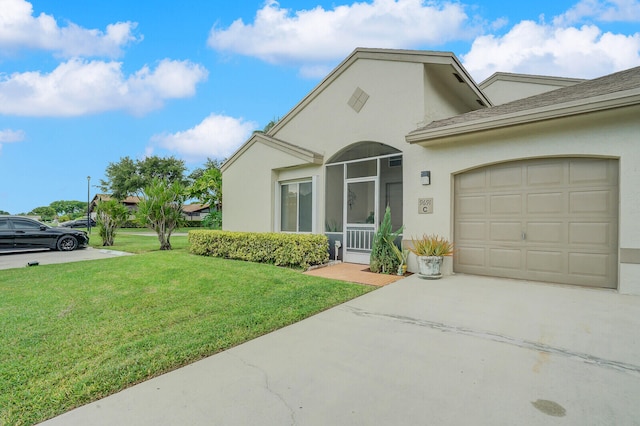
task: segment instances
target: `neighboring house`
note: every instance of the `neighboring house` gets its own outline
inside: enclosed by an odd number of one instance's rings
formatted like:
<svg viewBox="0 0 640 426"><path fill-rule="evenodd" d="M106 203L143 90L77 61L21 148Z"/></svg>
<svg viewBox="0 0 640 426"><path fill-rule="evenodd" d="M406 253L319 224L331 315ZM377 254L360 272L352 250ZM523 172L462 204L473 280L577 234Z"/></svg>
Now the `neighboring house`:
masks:
<svg viewBox="0 0 640 426"><path fill-rule="evenodd" d="M201 221L211 212L210 208L208 204L199 204L195 203L193 204L185 205L182 207L183 213L184 218L188 221Z"/></svg>
<svg viewBox="0 0 640 426"><path fill-rule="evenodd" d="M331 241L341 240L340 256L344 261L368 263L371 238L389 204L395 229L404 224L404 244L409 244L412 236L435 233L453 240L458 250L445 267L455 272L618 289L621 293L640 294L640 169L637 162L640 153L640 67L588 81L519 76L509 90L524 97L530 93L532 80L566 86L529 97L494 106L489 97L476 85L452 53L357 49L275 126L266 134L256 132L223 166L224 230L327 233ZM487 90L500 79L485 84ZM410 261L410 270L415 270L415 260Z"/></svg>
<svg viewBox="0 0 640 426"><path fill-rule="evenodd" d="M137 209L138 203L140 202L140 198L136 196L128 196L120 202L128 208L130 213L130 217L134 216ZM103 194L96 194L91 201L90 206L91 217L95 219L96 216L95 211L96 206L99 201L108 201L112 199L111 195Z"/></svg>
<svg viewBox="0 0 640 426"><path fill-rule="evenodd" d="M210 211L208 204L195 204L184 205L182 208L184 218L188 221L201 221ZM139 196L129 196L120 202L130 210L130 218L133 219L138 207L140 200ZM90 210L92 213L92 217L95 218L95 213L94 211L96 206L99 201L107 201L112 199L112 197L106 194L96 194L92 200L90 206L91 206Z"/></svg>

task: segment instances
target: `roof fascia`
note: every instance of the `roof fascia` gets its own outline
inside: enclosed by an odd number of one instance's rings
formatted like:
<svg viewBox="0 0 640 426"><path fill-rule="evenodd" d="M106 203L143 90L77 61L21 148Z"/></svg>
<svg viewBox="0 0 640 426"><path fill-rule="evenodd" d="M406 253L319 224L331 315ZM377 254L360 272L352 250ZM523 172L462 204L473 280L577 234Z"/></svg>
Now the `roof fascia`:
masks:
<svg viewBox="0 0 640 426"><path fill-rule="evenodd" d="M223 172L229 167L245 152L253 145L258 142L262 143L270 147L300 159L309 164L323 164L324 160L323 155L272 137L259 131L256 131L247 142L240 147L221 167L221 171Z"/></svg>
<svg viewBox="0 0 640 426"><path fill-rule="evenodd" d="M586 81L585 79L547 76L511 73L500 72L496 72L477 85L484 90L489 85L497 81L503 81L520 82L537 84L552 85L562 87L580 83Z"/></svg>
<svg viewBox="0 0 640 426"><path fill-rule="evenodd" d="M419 144L423 146L428 146L446 143L447 138L486 130L490 130L570 116L640 104L640 88L624 92L625 96L618 93L604 95L556 105L549 106L493 117L431 129L419 130L412 132L405 136L405 140L411 144Z"/></svg>

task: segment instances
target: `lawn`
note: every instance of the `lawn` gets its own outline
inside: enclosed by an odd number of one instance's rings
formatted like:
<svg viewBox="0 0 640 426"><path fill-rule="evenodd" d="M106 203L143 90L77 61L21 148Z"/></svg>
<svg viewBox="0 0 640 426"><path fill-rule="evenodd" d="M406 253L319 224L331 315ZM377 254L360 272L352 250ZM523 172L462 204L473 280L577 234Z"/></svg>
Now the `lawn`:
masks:
<svg viewBox="0 0 640 426"><path fill-rule="evenodd" d="M173 237L174 251L159 251L157 238L123 234L116 236L116 250L128 249L143 254L100 260L0 271L0 424L17 425L34 424L158 375L282 327L370 291L369 287L303 275L296 271L271 266L190 255L186 249L186 237ZM99 236L93 234L92 245L100 242Z"/></svg>

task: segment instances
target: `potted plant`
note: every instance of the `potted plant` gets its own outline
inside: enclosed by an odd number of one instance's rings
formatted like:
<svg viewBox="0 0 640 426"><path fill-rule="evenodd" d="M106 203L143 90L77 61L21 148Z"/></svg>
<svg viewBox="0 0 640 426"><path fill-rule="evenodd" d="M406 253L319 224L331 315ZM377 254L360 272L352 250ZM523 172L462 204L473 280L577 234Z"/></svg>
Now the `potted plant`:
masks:
<svg viewBox="0 0 640 426"><path fill-rule="evenodd" d="M442 277L441 268L444 256L449 256L453 254L453 244L443 237L435 235L424 235L419 239L412 238L412 246L410 249L417 257L419 269L419 277L427 279L438 279Z"/></svg>

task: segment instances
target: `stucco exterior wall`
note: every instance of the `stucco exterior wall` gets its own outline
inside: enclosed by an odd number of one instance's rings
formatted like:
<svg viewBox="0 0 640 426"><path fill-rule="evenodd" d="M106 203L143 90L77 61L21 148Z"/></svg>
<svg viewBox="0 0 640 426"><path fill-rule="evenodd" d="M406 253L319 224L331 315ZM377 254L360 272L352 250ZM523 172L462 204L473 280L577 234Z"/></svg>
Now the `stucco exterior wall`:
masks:
<svg viewBox="0 0 640 426"><path fill-rule="evenodd" d="M273 231L274 215L273 207L274 189L279 174L273 168L283 168L300 166L301 159L267 146L260 142L256 142L236 160L232 167L226 169L223 175L223 229L231 231L264 232Z"/></svg>
<svg viewBox="0 0 640 426"><path fill-rule="evenodd" d="M424 64L390 61L359 59L323 90L307 105L288 120L272 137L323 155L325 162L342 149L352 144L365 141L380 142L394 147L403 152L405 160L413 157L423 149L405 143L404 136L425 120L425 108L429 109L429 119L438 119L466 112L468 107L438 86L439 82L426 74ZM257 142L244 151L224 173L223 182L223 201L224 211L233 213L223 215L223 229L263 232L277 231L279 226L274 222L277 209L276 183L315 177L316 189L315 232L324 232L325 212L324 207L325 191L324 166L303 164L299 159ZM363 108L358 113L347 104L357 87L363 90L370 96Z"/></svg>
<svg viewBox="0 0 640 426"><path fill-rule="evenodd" d="M295 145L309 149L324 155L326 160L346 146L361 141L374 141L381 142L401 150L406 148L404 135L417 127L417 123L423 121L423 64L360 59L343 72L340 77L322 91L311 103L288 122L273 136ZM353 93L359 87L370 96L361 111L357 112L347 104Z"/></svg>
<svg viewBox="0 0 640 426"><path fill-rule="evenodd" d="M497 81L483 90L485 94L489 97L494 105L498 105L532 96L560 88L559 86L508 81Z"/></svg>
<svg viewBox="0 0 640 426"><path fill-rule="evenodd" d="M619 248L640 249L640 162L640 145L637 140L640 133L640 106L625 108L497 130L478 133L470 136L451 138L446 144L424 147L409 161L405 161L405 196L404 201L405 239L425 233L437 233L453 240L453 182L456 174L475 168L496 163L549 156L566 157L586 156L619 158L620 173ZM619 277L619 290L624 293L640 294L640 284L630 271L638 269L638 265L621 264ZM434 214L418 214L418 198L433 198ZM432 185L424 186L420 184L420 170L430 170Z"/></svg>

